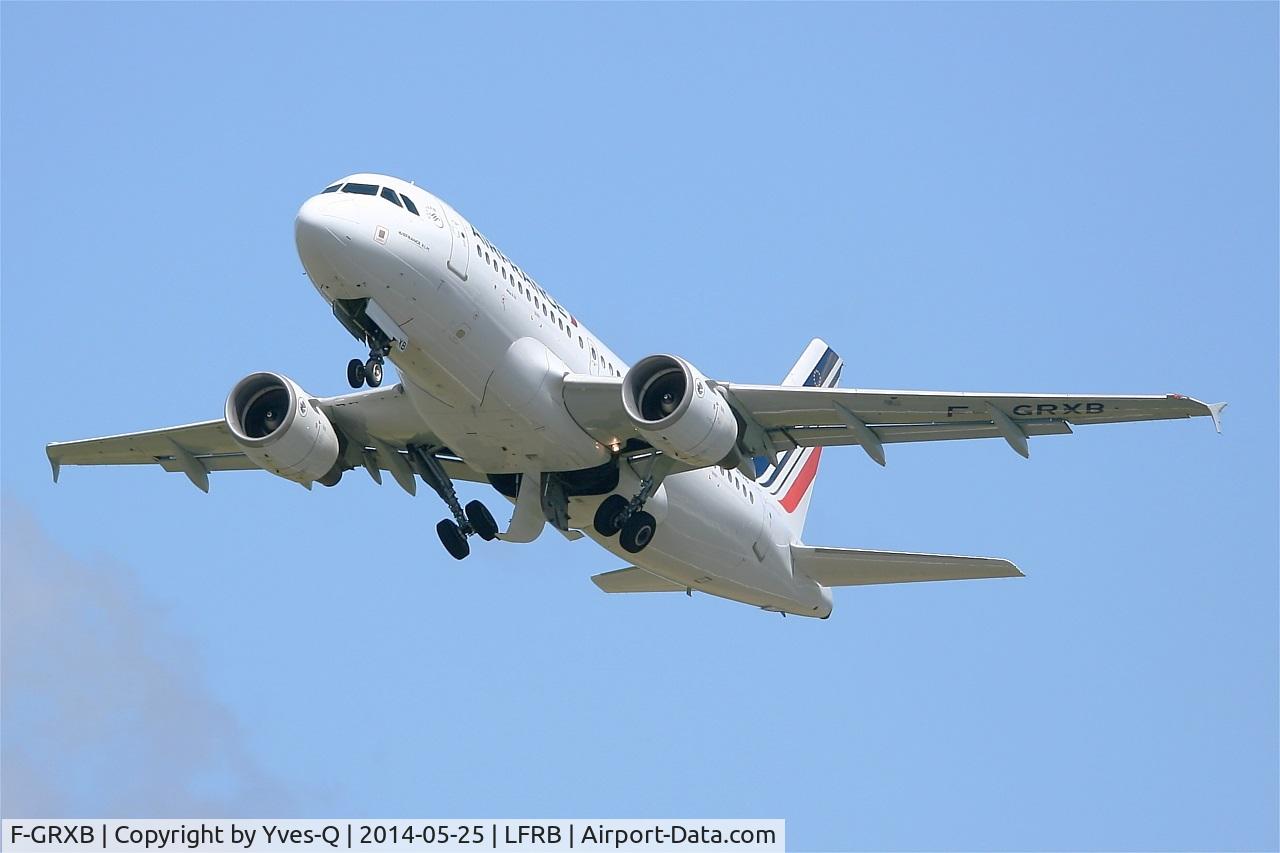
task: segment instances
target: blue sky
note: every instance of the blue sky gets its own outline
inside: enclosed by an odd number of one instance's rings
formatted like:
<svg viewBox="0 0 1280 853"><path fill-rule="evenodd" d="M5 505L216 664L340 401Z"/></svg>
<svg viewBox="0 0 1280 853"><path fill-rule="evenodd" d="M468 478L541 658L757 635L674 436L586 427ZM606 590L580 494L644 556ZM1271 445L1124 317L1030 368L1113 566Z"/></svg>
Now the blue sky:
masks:
<svg viewBox="0 0 1280 853"><path fill-rule="evenodd" d="M1277 490L1277 6L1273 4L570 5L3 5L2 357L4 815L645 816L785 817L793 849L1276 849L1278 839ZM442 506L356 476L312 493L264 474L215 475L209 496L161 470L68 470L52 485L43 443L215 417L235 379L257 369L283 370L315 394L338 393L355 346L305 281L291 239L299 203L337 176L366 169L409 177L450 201L626 358L673 350L715 377L775 382L815 334L842 352L846 386L1183 394L1231 402L1221 437L1205 421L1100 427L1034 441L1029 463L998 441L892 447L884 471L855 450L826 454L805 536L810 543L1007 556L1028 572L1026 580L841 590L828 622L781 618L706 597L604 597L587 578L620 562L586 542L483 547L461 565L445 557L432 531Z"/></svg>

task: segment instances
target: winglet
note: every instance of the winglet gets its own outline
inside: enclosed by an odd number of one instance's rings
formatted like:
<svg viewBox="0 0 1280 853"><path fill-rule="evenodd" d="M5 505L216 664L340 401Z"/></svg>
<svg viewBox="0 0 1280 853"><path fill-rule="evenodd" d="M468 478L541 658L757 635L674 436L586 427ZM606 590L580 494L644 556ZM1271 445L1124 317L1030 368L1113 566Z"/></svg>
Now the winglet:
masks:
<svg viewBox="0 0 1280 853"><path fill-rule="evenodd" d="M58 482L61 464L54 456L52 446L47 446L46 449L47 454L51 467L53 480L55 484Z"/></svg>
<svg viewBox="0 0 1280 853"><path fill-rule="evenodd" d="M1219 403L1206 404L1215 427L1217 433L1221 434L1221 413L1227 407L1228 403L1224 402L1217 402ZM56 468L55 470L55 481L56 479Z"/></svg>

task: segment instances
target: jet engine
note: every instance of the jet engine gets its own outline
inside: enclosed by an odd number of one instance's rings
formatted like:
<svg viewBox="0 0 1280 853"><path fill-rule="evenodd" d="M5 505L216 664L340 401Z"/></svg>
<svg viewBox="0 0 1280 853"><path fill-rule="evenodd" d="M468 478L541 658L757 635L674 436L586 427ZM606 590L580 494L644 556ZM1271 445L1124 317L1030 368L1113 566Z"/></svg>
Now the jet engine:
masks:
<svg viewBox="0 0 1280 853"><path fill-rule="evenodd" d="M629 417L651 445L682 461L699 466L716 465L734 467L740 459L736 446L739 433L739 424L728 402L719 390L712 387L705 376L685 360L672 355L652 355L636 363L625 375L622 387L623 405Z"/></svg>
<svg viewBox="0 0 1280 853"><path fill-rule="evenodd" d="M225 421L232 435L247 457L264 469L290 480L305 484L318 480L326 485L333 485L341 476L341 438L325 414L311 402L310 395L286 376L268 372L252 373L238 382L228 396L225 406Z"/></svg>

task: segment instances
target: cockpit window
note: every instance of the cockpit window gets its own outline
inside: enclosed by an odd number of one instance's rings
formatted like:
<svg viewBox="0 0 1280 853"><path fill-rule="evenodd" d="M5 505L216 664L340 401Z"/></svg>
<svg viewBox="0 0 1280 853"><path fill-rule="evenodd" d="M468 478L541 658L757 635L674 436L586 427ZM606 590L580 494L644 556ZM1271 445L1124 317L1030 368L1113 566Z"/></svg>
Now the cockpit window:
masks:
<svg viewBox="0 0 1280 853"><path fill-rule="evenodd" d="M402 194L401 198L404 203L404 205L409 211L415 215L420 215L413 201L406 195Z"/></svg>
<svg viewBox="0 0 1280 853"><path fill-rule="evenodd" d="M338 191L342 185L341 183L337 183L328 187L321 192L323 193L330 193Z"/></svg>
<svg viewBox="0 0 1280 853"><path fill-rule="evenodd" d="M360 194L373 196L378 194L378 186L369 184L357 183L348 183L342 188L342 192L347 193Z"/></svg>
<svg viewBox="0 0 1280 853"><path fill-rule="evenodd" d="M384 187L381 191L381 197L393 203L397 206L402 206L396 192L390 187Z"/></svg>

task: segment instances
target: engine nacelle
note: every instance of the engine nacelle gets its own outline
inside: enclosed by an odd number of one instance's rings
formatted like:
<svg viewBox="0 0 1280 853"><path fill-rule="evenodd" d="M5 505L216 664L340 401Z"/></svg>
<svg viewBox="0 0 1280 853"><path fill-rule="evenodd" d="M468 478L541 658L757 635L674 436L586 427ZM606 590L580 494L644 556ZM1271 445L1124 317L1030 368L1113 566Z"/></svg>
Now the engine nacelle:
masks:
<svg viewBox="0 0 1280 853"><path fill-rule="evenodd" d="M654 355L642 359L627 372L622 385L623 405L628 415L651 445L689 464L735 466L740 458L736 448L739 432L739 425L730 405L719 390L711 387L705 376L685 360L672 355Z"/></svg>
<svg viewBox="0 0 1280 853"><path fill-rule="evenodd" d="M310 396L288 377L268 372L258 372L245 377L234 386L225 403L225 421L236 442L250 459L262 468L292 481L307 484L318 480L330 485L342 475L338 462L341 452L341 439L327 416L310 402Z"/></svg>

